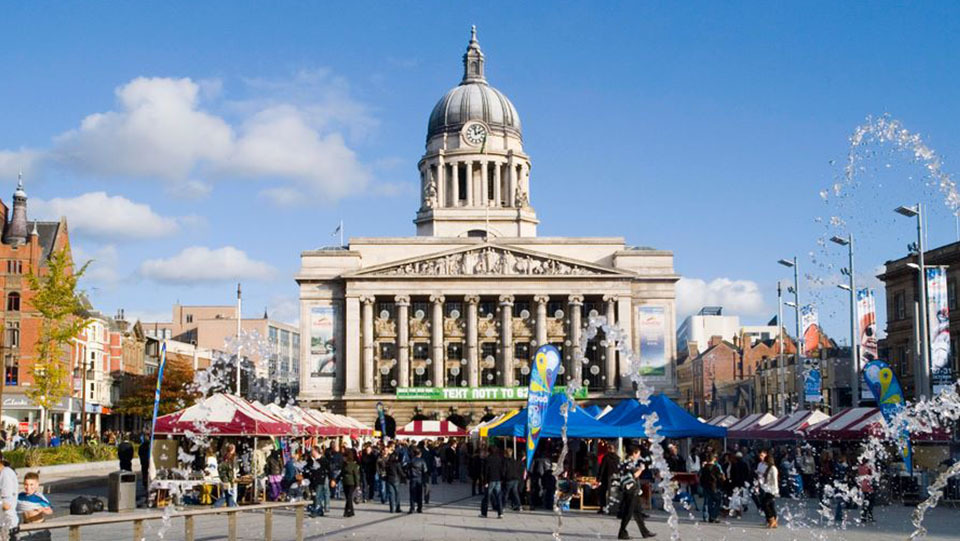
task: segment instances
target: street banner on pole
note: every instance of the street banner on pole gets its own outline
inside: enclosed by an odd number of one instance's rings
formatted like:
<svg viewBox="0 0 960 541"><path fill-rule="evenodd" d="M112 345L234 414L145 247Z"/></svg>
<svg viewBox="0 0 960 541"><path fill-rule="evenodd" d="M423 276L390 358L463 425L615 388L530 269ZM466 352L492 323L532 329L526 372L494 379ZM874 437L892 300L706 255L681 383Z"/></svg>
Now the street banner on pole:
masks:
<svg viewBox="0 0 960 541"><path fill-rule="evenodd" d="M160 349L160 358L158 367L156 388L155 389L155 401L154 401L149 444L149 455L150 459L148 471L148 476L152 479L155 474L155 463L153 455L153 447L155 427L158 414L158 410L161 393L161 387L163 378L166 359L166 354L167 348L166 341L162 341Z"/></svg>
<svg viewBox="0 0 960 541"><path fill-rule="evenodd" d="M857 313L859 317L859 356L858 373L862 374L862 368L868 363L878 358L878 344L876 330L876 299L874 290L869 288L862 288L857 291ZM869 386L865 384L861 375L861 383L860 388L861 400L872 400L873 396Z"/></svg>
<svg viewBox="0 0 960 541"><path fill-rule="evenodd" d="M886 422L891 423L898 412L904 408L904 398L900 384L889 365L885 361L875 360L866 364L863 369L863 377L870 389ZM907 426L902 426L899 432L898 446L902 459L908 471L912 472L912 451Z"/></svg>
<svg viewBox="0 0 960 541"><path fill-rule="evenodd" d="M820 334L818 322L818 312L814 306L809 304L801 307L800 312L801 328L803 336L803 348L801 365L803 373L804 391L804 400L809 403L819 403L822 399L822 379L818 358L819 352Z"/></svg>
<svg viewBox="0 0 960 541"><path fill-rule="evenodd" d="M943 390L952 388L954 384L950 360L951 347L949 323L949 312L946 269L942 267L927 267L926 272L928 304L928 325L930 352L930 370L933 394L938 394Z"/></svg>
<svg viewBox="0 0 960 541"><path fill-rule="evenodd" d="M538 349L535 356L533 370L531 374L527 402L526 464L528 471L532 468L535 451L540 436L543 423L543 419L552 391L558 370L561 364L561 357L558 349L551 345L542 345Z"/></svg>
<svg viewBox="0 0 960 541"><path fill-rule="evenodd" d="M381 441L386 441L387 435L387 428L385 418L385 414L384 407L382 402L378 402L376 407L377 407L378 418L380 426L381 436Z"/></svg>
<svg viewBox="0 0 960 541"><path fill-rule="evenodd" d="M809 304L800 307L801 330L803 337L804 346L802 355L806 357L810 357L815 355L819 347L820 337L818 321L818 312L814 306Z"/></svg>

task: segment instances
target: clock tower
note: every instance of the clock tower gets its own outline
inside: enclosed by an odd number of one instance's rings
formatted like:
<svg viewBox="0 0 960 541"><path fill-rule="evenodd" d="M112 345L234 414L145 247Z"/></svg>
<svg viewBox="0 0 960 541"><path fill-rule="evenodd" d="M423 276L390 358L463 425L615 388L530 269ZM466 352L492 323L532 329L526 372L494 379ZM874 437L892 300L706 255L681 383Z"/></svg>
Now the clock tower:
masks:
<svg viewBox="0 0 960 541"><path fill-rule="evenodd" d="M485 58L476 37L476 27L472 27L470 43L463 57L463 76L460 84L447 92L436 104L429 119L425 153L419 162L421 185L421 205L415 220L418 236L464 237L535 237L538 220L530 202L530 158L524 153L520 118L514 106L505 95L488 84L485 75Z"/></svg>

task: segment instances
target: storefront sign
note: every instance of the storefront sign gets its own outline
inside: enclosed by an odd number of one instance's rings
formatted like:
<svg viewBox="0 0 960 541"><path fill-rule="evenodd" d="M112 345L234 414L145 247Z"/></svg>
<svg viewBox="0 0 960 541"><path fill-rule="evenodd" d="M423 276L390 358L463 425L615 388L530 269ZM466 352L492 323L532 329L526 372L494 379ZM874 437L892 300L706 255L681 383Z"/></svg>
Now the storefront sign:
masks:
<svg viewBox="0 0 960 541"><path fill-rule="evenodd" d="M527 400L529 392L528 387L496 387L452 388L411 387L407 388L397 388L396 395L396 400L437 401L477 401L488 400L492 401L511 400ZM574 398L587 398L587 390L582 388L575 393ZM554 393L565 392L565 387L557 386L553 388Z"/></svg>

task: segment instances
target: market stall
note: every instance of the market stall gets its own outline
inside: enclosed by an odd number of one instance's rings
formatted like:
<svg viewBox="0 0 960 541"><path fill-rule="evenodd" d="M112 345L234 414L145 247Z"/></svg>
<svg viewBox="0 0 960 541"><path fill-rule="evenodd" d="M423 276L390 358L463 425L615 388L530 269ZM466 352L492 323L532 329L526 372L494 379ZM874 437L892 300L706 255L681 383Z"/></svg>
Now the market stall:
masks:
<svg viewBox="0 0 960 541"><path fill-rule="evenodd" d="M727 436L730 439L749 439L749 431L754 430L758 430L776 421L777 417L768 413L755 413L747 416L736 423L728 427Z"/></svg>
<svg viewBox="0 0 960 541"><path fill-rule="evenodd" d="M806 435L806 431L828 420L830 416L818 410L800 410L792 413L765 425L755 425L740 432L738 437L745 439L790 441L804 439Z"/></svg>
<svg viewBox="0 0 960 541"><path fill-rule="evenodd" d="M722 427L729 428L741 420L735 416L731 415L719 415L714 417L707 421L707 423L713 426L718 426Z"/></svg>
<svg viewBox="0 0 960 541"><path fill-rule="evenodd" d="M669 438L726 438L727 429L700 421L663 394L652 395L646 405L632 399L621 401L613 410L602 418L602 422L618 427L622 437L641 438L647 437L646 428L647 418L654 413L657 417L657 434Z"/></svg>

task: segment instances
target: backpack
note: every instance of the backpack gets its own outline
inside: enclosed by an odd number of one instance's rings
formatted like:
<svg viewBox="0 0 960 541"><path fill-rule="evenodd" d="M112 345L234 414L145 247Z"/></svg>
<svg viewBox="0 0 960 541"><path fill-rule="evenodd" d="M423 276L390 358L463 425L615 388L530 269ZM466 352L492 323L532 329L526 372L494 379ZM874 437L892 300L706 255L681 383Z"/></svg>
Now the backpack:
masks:
<svg viewBox="0 0 960 541"><path fill-rule="evenodd" d="M78 496L71 501L70 506L70 515L89 515L94 513L94 506L90 499L84 496Z"/></svg>

